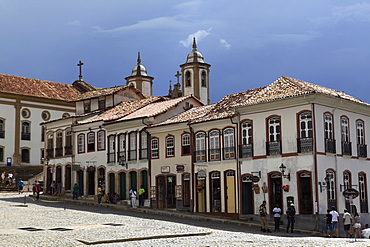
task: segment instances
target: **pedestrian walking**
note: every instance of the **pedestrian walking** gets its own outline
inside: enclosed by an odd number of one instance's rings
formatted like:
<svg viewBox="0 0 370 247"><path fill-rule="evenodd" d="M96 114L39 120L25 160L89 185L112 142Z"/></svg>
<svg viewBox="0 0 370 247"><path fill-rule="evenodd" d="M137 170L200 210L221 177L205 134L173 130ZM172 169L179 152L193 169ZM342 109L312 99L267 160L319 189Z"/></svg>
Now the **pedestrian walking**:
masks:
<svg viewBox="0 0 370 247"><path fill-rule="evenodd" d="M267 214L266 205L266 201L262 201L264 202L260 205L259 209L261 224L261 231L265 232L269 232L269 233L271 232L268 227Z"/></svg>
<svg viewBox="0 0 370 247"><path fill-rule="evenodd" d="M344 230L346 233L346 238L351 237L352 237L352 232L350 232L350 228L353 223L352 221L352 217L350 213L346 210L348 209L344 209L343 222Z"/></svg>
<svg viewBox="0 0 370 247"><path fill-rule="evenodd" d="M291 233L293 233L294 226L295 220L295 216L296 212L295 209L294 204L291 204L289 208L288 208L286 212L287 216L288 222L286 230L287 233L289 230L290 227L291 229Z"/></svg>
<svg viewBox="0 0 370 247"><path fill-rule="evenodd" d="M9 184L12 185L13 174L11 173L12 172L8 173L9 180Z"/></svg>
<svg viewBox="0 0 370 247"><path fill-rule="evenodd" d="M37 194L36 193L36 182L35 180L32 184L32 187L33 195Z"/></svg>
<svg viewBox="0 0 370 247"><path fill-rule="evenodd" d="M275 208L273 210L274 215L275 227L275 231L280 231L280 227L281 215L281 207L280 209L279 204L276 204Z"/></svg>
<svg viewBox="0 0 370 247"><path fill-rule="evenodd" d="M61 195L62 185L62 183L61 182L57 182L55 187L56 187L54 195L59 196Z"/></svg>
<svg viewBox="0 0 370 247"><path fill-rule="evenodd" d="M53 196L55 192L56 185L55 181L52 181L51 185L50 186L50 192L51 196Z"/></svg>
<svg viewBox="0 0 370 247"><path fill-rule="evenodd" d="M332 215L330 213L330 209L327 209L327 213L324 219L325 221L325 229L327 236L328 237L332 237L333 228L332 227Z"/></svg>
<svg viewBox="0 0 370 247"><path fill-rule="evenodd" d="M339 227L338 229L339 215L337 211L336 211L334 206L332 206L330 213L332 216L332 225L333 231L335 231L337 239L339 236Z"/></svg>
<svg viewBox="0 0 370 247"><path fill-rule="evenodd" d="M101 204L102 198L104 194L104 191L103 191L101 186L99 185L97 190L98 194L98 204Z"/></svg>
<svg viewBox="0 0 370 247"><path fill-rule="evenodd" d="M23 187L24 183L22 179L21 178L18 182L18 190L19 194L22 193L23 193Z"/></svg>
<svg viewBox="0 0 370 247"><path fill-rule="evenodd" d="M12 181L13 187L16 187L16 179L13 175Z"/></svg>
<svg viewBox="0 0 370 247"><path fill-rule="evenodd" d="M9 185L9 177L7 175L5 179L6 187L10 186Z"/></svg>
<svg viewBox="0 0 370 247"><path fill-rule="evenodd" d="M131 200L131 204L132 208L137 208L136 201L137 193L135 189L133 188L131 188L131 192L130 196Z"/></svg>
<svg viewBox="0 0 370 247"><path fill-rule="evenodd" d="M141 187L138 191L139 199L139 207L143 207L144 205L144 196L145 190L142 184Z"/></svg>
<svg viewBox="0 0 370 247"><path fill-rule="evenodd" d="M360 217L358 213L356 212L354 215L354 226L353 224L354 232L355 240L356 242L356 238L361 238L361 228Z"/></svg>
<svg viewBox="0 0 370 247"><path fill-rule="evenodd" d="M5 183L5 172L6 171L2 172L1 176L2 180L2 183Z"/></svg>
<svg viewBox="0 0 370 247"><path fill-rule="evenodd" d="M78 197L79 187L77 183L74 183L73 190L73 199L78 199Z"/></svg>
<svg viewBox="0 0 370 247"><path fill-rule="evenodd" d="M36 199L39 200L39 197L41 189L40 183L37 182L35 186Z"/></svg>

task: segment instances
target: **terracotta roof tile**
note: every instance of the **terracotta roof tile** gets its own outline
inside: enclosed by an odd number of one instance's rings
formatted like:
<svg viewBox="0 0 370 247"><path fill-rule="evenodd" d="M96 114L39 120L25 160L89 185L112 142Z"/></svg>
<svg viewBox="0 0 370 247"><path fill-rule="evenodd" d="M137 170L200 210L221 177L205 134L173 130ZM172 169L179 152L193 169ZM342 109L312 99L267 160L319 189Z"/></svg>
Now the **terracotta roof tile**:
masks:
<svg viewBox="0 0 370 247"><path fill-rule="evenodd" d="M194 107L186 111L176 115L160 123L153 125L152 127L164 125L169 124L179 123L188 122L191 120L205 116L214 106L215 108L215 104L211 104L211 105L200 106Z"/></svg>
<svg viewBox="0 0 370 247"><path fill-rule="evenodd" d="M288 77L283 76L278 79L249 99L245 103L245 105L257 104L259 103L272 101L285 98L294 97L306 94L310 94L314 93L323 94L344 99L352 101L358 103L362 104L369 105L369 104L342 92L310 83Z"/></svg>
<svg viewBox="0 0 370 247"><path fill-rule="evenodd" d="M246 91L228 95L225 96L222 100L215 104L215 106L211 109L209 111L205 116L196 118L191 121L191 123L196 123L213 120L221 119L231 117L235 115L234 111L232 108L237 106L244 105L248 100L248 99L252 97L263 89L264 88L256 88L258 89L254 89Z"/></svg>
<svg viewBox="0 0 370 247"><path fill-rule="evenodd" d="M185 100L189 98L193 98L193 96L192 95L189 95L185 96L160 102L156 103L150 104L126 116L119 120L124 120L137 118L144 117L150 117L155 116L166 111L180 103Z"/></svg>
<svg viewBox="0 0 370 247"><path fill-rule="evenodd" d="M93 118L86 119L80 122L81 123L93 122L98 121L110 121L119 119L151 103L159 101L164 100L164 98L159 96L152 96L142 99L136 100L124 101L109 109L96 116L91 117Z"/></svg>
<svg viewBox="0 0 370 247"><path fill-rule="evenodd" d="M142 95L141 92L134 87L132 86L128 86L124 85L126 86L119 86L108 88L100 88L96 90L87 92L82 94L78 97L77 97L76 101L79 101L87 99L95 98L107 95L110 95L118 92L125 89L131 88Z"/></svg>
<svg viewBox="0 0 370 247"><path fill-rule="evenodd" d="M69 84L66 84L36 79L27 78L23 77L3 74L0 74L0 92L9 93L20 95L30 96L35 97L53 99L67 101L71 101L75 99L80 93L76 88Z"/></svg>

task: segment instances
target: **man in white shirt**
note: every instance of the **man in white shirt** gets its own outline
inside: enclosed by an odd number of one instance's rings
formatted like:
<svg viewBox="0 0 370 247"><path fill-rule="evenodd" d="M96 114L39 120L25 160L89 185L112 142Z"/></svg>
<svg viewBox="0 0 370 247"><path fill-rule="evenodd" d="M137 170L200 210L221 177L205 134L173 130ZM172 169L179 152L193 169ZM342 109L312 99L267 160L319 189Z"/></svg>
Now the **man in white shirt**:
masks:
<svg viewBox="0 0 370 247"><path fill-rule="evenodd" d="M274 215L275 227L275 231L280 231L279 227L280 227L281 210L281 208L279 206L279 204L276 204L275 208L273 210Z"/></svg>
<svg viewBox="0 0 370 247"><path fill-rule="evenodd" d="M338 239L339 235L339 231L338 227L339 215L337 211L336 211L334 206L331 207L332 211L330 211L330 213L332 216L332 227L334 231L335 229L336 236Z"/></svg>

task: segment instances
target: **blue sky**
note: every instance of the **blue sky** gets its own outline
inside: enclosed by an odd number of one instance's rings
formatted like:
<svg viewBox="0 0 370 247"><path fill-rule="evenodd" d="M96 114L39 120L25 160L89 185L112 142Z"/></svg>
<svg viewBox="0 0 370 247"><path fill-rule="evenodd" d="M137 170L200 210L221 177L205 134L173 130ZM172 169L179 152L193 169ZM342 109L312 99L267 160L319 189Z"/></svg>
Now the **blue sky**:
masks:
<svg viewBox="0 0 370 247"><path fill-rule="evenodd" d="M212 65L210 74L211 92L211 102L217 102L225 95L267 85L284 75L345 92L366 102L370 102L370 2L351 0L313 0L309 1L293 0L242 0L228 1L214 0L210 1L200 0L189 1L157 0L150 1L100 0L47 0L1 0L0 5L0 73L8 74L72 84L78 77L77 61L82 60L84 64L83 70L84 80L98 87L108 87L125 84L124 78L130 75L132 69L136 64L137 52L141 52L142 63L146 68L149 75L155 77L153 87L154 95L166 95L168 91L169 81L175 82L175 75L191 50L192 36L197 38L198 49L203 55L206 62Z"/></svg>

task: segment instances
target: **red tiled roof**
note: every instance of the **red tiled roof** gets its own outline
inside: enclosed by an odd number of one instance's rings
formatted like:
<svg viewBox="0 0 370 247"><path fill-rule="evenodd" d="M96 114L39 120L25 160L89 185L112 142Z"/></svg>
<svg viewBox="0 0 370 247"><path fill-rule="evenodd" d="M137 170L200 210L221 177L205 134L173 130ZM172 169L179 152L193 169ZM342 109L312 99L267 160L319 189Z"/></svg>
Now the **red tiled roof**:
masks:
<svg viewBox="0 0 370 247"><path fill-rule="evenodd" d="M139 90L132 86L128 86L124 85L126 86L119 86L108 88L100 88L93 91L90 91L82 94L78 97L76 101L79 101L87 99L95 98L107 95L110 95L118 92L125 89L131 88L143 97L144 97L140 91L141 90Z"/></svg>
<svg viewBox="0 0 370 247"><path fill-rule="evenodd" d="M280 99L294 97L306 94L313 94L311 93L323 94L348 100L361 104L370 105L367 103L351 96L343 92L328 88L317 85L299 80L289 77L283 76L278 79L246 101L244 105L258 104L259 103L272 101Z"/></svg>
<svg viewBox="0 0 370 247"><path fill-rule="evenodd" d="M142 99L136 100L124 101L120 103L106 111L98 115L88 119L82 120L84 121L79 121L79 123L84 123L98 121L109 121L116 120L125 116L126 116L131 113L138 110L143 107L151 103L164 100L164 98L159 96L153 96Z"/></svg>
<svg viewBox="0 0 370 247"><path fill-rule="evenodd" d="M21 95L43 98L53 99L67 101L71 101L75 99L80 93L76 88L69 84L66 84L35 79L28 78L17 76L2 74L0 74L0 92Z"/></svg>
<svg viewBox="0 0 370 247"><path fill-rule="evenodd" d="M195 98L191 95L181 97L151 104L148 105L122 118L121 120L133 119L135 118L146 117L150 117L155 116L166 111L180 103L189 98Z"/></svg>

